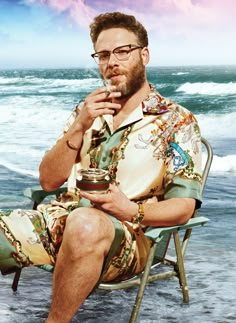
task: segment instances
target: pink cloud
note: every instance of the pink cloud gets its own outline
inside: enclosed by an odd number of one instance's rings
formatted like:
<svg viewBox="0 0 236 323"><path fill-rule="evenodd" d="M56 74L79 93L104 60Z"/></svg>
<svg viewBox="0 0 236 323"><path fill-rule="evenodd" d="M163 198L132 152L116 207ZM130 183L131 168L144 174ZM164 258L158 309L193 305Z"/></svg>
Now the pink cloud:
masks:
<svg viewBox="0 0 236 323"><path fill-rule="evenodd" d="M140 0L136 1L126 0L113 1L107 0L28 0L28 3L45 5L59 13L67 13L70 19L80 27L88 27L94 16L102 12L115 11L120 11L135 15L150 30L158 30L164 33L164 29L169 30L174 30L178 29L178 33L185 33L192 29L202 31L206 28L211 28L227 29L229 25L235 24L234 20L234 15L236 4L235 0L164 0Z"/></svg>

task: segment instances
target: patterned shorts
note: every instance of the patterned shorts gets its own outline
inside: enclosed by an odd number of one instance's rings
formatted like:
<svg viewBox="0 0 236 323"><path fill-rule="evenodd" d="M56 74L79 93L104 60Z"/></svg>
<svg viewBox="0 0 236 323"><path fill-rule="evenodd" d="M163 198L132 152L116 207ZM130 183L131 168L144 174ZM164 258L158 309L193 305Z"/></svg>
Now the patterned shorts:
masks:
<svg viewBox="0 0 236 323"><path fill-rule="evenodd" d="M68 203L48 204L41 204L37 210L4 210L0 211L0 269L3 274L9 273L18 268L41 265L45 264L54 266L56 262L56 257L61 244L67 216L74 209L80 206L77 202L66 202ZM126 222L122 223L113 217L108 215L111 219L114 225L116 234L109 253L105 261L102 275L102 281L118 281L132 276L142 271L146 262L151 243L145 236L142 227L134 228L130 223Z"/></svg>

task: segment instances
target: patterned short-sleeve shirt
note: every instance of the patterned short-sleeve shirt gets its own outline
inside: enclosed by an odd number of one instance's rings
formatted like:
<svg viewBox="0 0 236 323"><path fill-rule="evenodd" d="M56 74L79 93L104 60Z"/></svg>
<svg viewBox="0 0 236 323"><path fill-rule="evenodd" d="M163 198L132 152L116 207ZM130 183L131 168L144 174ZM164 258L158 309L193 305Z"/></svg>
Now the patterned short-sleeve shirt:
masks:
<svg viewBox="0 0 236 323"><path fill-rule="evenodd" d="M191 197L201 202L201 176L202 172L201 159L201 137L197 120L189 110L163 97L150 85L151 89L150 93L117 129L113 132L113 116L107 115L97 118L92 126L85 134L82 148L80 152L80 162L74 165L71 174L68 179L68 188L72 191L75 187L79 169L92 167L101 168L108 170L111 178L117 181L121 190L126 194L128 198L133 200L148 199L156 196L160 200L175 197ZM64 130L67 131L83 107L81 102L75 109L70 117Z"/></svg>

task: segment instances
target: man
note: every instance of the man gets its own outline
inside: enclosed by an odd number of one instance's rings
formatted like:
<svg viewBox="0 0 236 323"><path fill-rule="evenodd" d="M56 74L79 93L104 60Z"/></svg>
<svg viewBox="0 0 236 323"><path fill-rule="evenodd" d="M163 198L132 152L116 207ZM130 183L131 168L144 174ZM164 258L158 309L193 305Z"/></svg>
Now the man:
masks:
<svg viewBox="0 0 236 323"><path fill-rule="evenodd" d="M45 230L39 235L48 256L48 263L56 262L54 273L52 303L47 322L69 322L87 297L99 281L122 280L143 270L151 244L144 234L146 226L166 226L184 223L191 217L194 211L201 203L200 189L201 183L201 145L199 128L196 119L188 110L162 97L147 80L146 67L149 61L148 36L144 27L132 16L116 12L98 15L91 25L91 38L96 52L91 56L97 61L102 79L110 82L111 86L98 88L86 97L82 103L77 106L68 122L64 133L54 146L44 157L40 166L40 182L43 188L48 191L55 190L67 180L69 191L78 195L76 188L76 177L80 168L97 168L106 169L112 181L106 194L94 194L83 191L79 192L80 207L66 208L61 201L56 207L41 206L37 214L41 211L49 229L52 243L48 246ZM36 264L41 260L33 258L33 252L29 256L29 262Z"/></svg>

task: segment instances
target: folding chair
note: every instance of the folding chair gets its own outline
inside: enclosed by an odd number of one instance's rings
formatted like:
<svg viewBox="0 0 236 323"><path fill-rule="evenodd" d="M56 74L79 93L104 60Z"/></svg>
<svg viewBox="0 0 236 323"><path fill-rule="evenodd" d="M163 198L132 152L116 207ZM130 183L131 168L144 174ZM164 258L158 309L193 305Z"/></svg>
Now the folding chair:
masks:
<svg viewBox="0 0 236 323"><path fill-rule="evenodd" d="M185 272L184 259L187 247L191 234L193 228L201 226L208 222L208 218L201 216L197 216L197 209L192 218L185 224L168 227L153 227L148 229L145 233L146 236L154 242L150 250L146 266L142 273L128 280L117 283L102 283L97 287L100 289L110 290L123 289L135 286L139 286L129 323L134 323L137 319L144 294L145 288L147 283L159 280L168 279L172 277L177 277L182 290L183 300L185 303L189 303L189 294ZM61 187L60 189L52 192L44 192L40 186L37 186L32 188L28 188L24 191L24 195L30 198L34 203L34 209L49 195L58 195L66 190L66 186ZM202 194L204 189L211 165L213 157L213 152L211 146L206 139L202 138L203 152L205 149L207 157L203 168L202 185ZM167 254L171 238L174 242L175 259L168 259ZM13 290L16 290L21 271L20 267L16 272L12 286ZM157 266L161 268L171 267L171 271L163 271L151 274L151 270ZM53 267L48 265L42 266L42 268L49 271L53 272Z"/></svg>
<svg viewBox="0 0 236 323"><path fill-rule="evenodd" d="M119 283L110 283L100 284L98 288L108 290L122 289L134 286L139 286L129 323L133 323L136 322L143 297L145 289L147 283L159 280L168 279L172 277L177 277L182 290L183 300L185 303L189 303L189 294L185 272L184 259L187 247L191 234L193 228L201 226L208 222L208 218L201 216L197 216L197 209L192 217L186 224L169 227L153 227L148 229L145 234L149 239L153 240L153 244L150 250L148 259L144 271L136 277ZM213 157L213 151L211 146L206 139L202 138L201 140L203 145L203 151L206 150L207 158L203 169L202 184L202 194L204 189L211 165ZM166 256L170 241L173 236L176 258L175 260L168 259ZM151 270L157 266L155 265L161 265L164 267L171 267L172 271L164 271L152 274L151 275ZM180 232L183 232L183 238L180 240Z"/></svg>

